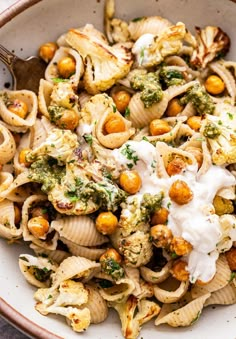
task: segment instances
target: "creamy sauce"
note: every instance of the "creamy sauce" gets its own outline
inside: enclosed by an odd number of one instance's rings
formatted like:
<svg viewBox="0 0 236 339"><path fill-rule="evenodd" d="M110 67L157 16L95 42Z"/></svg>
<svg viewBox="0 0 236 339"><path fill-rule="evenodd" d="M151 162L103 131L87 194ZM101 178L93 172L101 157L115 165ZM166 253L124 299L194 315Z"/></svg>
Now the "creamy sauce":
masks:
<svg viewBox="0 0 236 339"><path fill-rule="evenodd" d="M188 166L182 173L168 178L157 178L155 166L157 161L156 148L148 142L144 141L139 142L135 141L128 141L119 149L114 150L113 153L118 165L123 166L127 165L130 161L121 153L124 148L128 144L138 157L138 161L134 164L133 169L138 171L142 179L142 186L139 192L135 195L129 197L127 202L131 202L136 196L141 201L143 194L148 193L155 194L162 190L165 195L163 205L169 208L168 226L171 230L174 236L180 236L192 244L193 248L189 255L184 258L188 263L188 268L190 275L190 281L195 282L198 278L204 282L208 281L214 276L216 269L215 263L219 255L216 250L216 246L221 237L222 231L218 216L212 213L214 212L212 203L217 191L224 187L235 185L235 178L229 171L221 167L212 165L207 172L197 179L197 165ZM191 189L193 193L193 197L192 201L184 205L179 205L170 200L168 193L170 185L178 179L185 181ZM228 236L233 236L232 241L236 240L234 231Z"/></svg>
<svg viewBox="0 0 236 339"><path fill-rule="evenodd" d="M80 123L76 130L77 134L81 136L85 135L86 134L91 134L93 129L93 125L92 124Z"/></svg>

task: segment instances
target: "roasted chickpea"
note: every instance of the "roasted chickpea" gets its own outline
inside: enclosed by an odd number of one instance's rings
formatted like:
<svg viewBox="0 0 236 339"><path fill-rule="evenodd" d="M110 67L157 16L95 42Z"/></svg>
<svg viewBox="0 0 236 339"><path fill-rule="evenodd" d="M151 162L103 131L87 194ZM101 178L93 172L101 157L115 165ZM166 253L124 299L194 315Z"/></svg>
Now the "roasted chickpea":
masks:
<svg viewBox="0 0 236 339"><path fill-rule="evenodd" d="M130 94L127 91L121 90L112 94L112 97L116 106L117 110L122 113L124 113L126 109L127 108L131 98Z"/></svg>
<svg viewBox="0 0 236 339"><path fill-rule="evenodd" d="M20 223L21 219L21 210L17 204L14 204L14 221L16 225Z"/></svg>
<svg viewBox="0 0 236 339"><path fill-rule="evenodd" d="M75 60L72 56L68 56L63 58L57 64L59 74L64 78L68 78L73 74L75 73L76 69L76 64Z"/></svg>
<svg viewBox="0 0 236 339"><path fill-rule="evenodd" d="M182 170L186 168L186 163L183 159L179 157L175 157L175 158L171 160L168 164L166 168L166 170L169 176L173 176L174 175L179 174L183 171Z"/></svg>
<svg viewBox="0 0 236 339"><path fill-rule="evenodd" d="M175 98L171 100L170 101L168 104L167 110L166 111L166 115L169 117L173 117L177 116L181 111L182 113L182 111L184 107L185 106L181 105L180 101L177 99Z"/></svg>
<svg viewBox="0 0 236 339"><path fill-rule="evenodd" d="M109 235L115 232L116 229L118 225L118 220L116 216L111 212L101 212L96 219L95 225L96 225L97 230L101 233L105 235L107 234Z"/></svg>
<svg viewBox="0 0 236 339"><path fill-rule="evenodd" d="M152 120L149 126L150 132L152 136L153 136L161 135L167 133L171 131L171 127L168 123L167 121L160 119L154 119L156 120Z"/></svg>
<svg viewBox="0 0 236 339"><path fill-rule="evenodd" d="M205 83L205 87L208 92L213 95L217 95L222 93L225 89L225 84L221 78L219 76L215 75L211 75L206 79Z"/></svg>
<svg viewBox="0 0 236 339"><path fill-rule="evenodd" d="M18 99L14 99L14 101L7 107L9 111L10 111L18 116L23 119L25 118L28 112L28 108L27 104L23 101Z"/></svg>
<svg viewBox="0 0 236 339"><path fill-rule="evenodd" d="M152 216L151 221L151 225L166 224L168 219L169 212L166 208L162 207L159 210L155 211L153 215Z"/></svg>
<svg viewBox="0 0 236 339"><path fill-rule="evenodd" d="M124 121L120 116L113 114L115 115L110 116L110 117L106 122L104 126L104 129L107 134L116 133L124 132L126 130L126 126Z"/></svg>
<svg viewBox="0 0 236 339"><path fill-rule="evenodd" d="M190 146L192 147L188 147L187 146L186 151L192 154L195 158L198 164L198 169L202 166L203 160L203 154L202 150L196 147L194 147Z"/></svg>
<svg viewBox="0 0 236 339"><path fill-rule="evenodd" d="M180 281L187 281L189 278L189 273L186 268L187 267L187 263L185 261L181 260L177 260L173 265L171 269L171 272L174 278Z"/></svg>
<svg viewBox="0 0 236 339"><path fill-rule="evenodd" d="M58 48L56 43L52 42L48 42L40 46L39 51L39 56L47 63L49 63L53 58L57 49Z"/></svg>
<svg viewBox="0 0 236 339"><path fill-rule="evenodd" d="M169 247L170 244L173 237L171 230L165 225L163 225L159 224L152 227L151 226L150 232L151 238L154 245L159 248L165 248Z"/></svg>
<svg viewBox="0 0 236 339"><path fill-rule="evenodd" d="M20 164L24 164L27 168L28 167L31 165L31 161L29 159L28 155L30 154L31 150L29 149L22 149L19 154L19 162Z"/></svg>
<svg viewBox="0 0 236 339"><path fill-rule="evenodd" d="M45 218L43 219L49 220L49 216L46 208L40 207L39 206L37 207L32 208L31 213L32 218L39 217L39 216Z"/></svg>
<svg viewBox="0 0 236 339"><path fill-rule="evenodd" d="M73 130L78 126L79 122L79 115L73 110L66 109L63 111L63 115L56 121L56 124L59 128L64 129Z"/></svg>
<svg viewBox="0 0 236 339"><path fill-rule="evenodd" d="M134 194L138 192L140 190L142 183L142 182L141 178L139 174L136 170L128 171L129 170L122 172L119 179L120 183L120 185L124 190L125 191L130 194Z"/></svg>
<svg viewBox="0 0 236 339"><path fill-rule="evenodd" d="M32 218L28 221L28 228L31 234L37 238L43 237L48 231L49 229L49 223L46 219L41 216L36 217Z"/></svg>
<svg viewBox="0 0 236 339"><path fill-rule="evenodd" d="M187 123L190 128L197 132L198 132L201 126L201 122L202 120L200 116L192 116L188 118Z"/></svg>
<svg viewBox="0 0 236 339"><path fill-rule="evenodd" d="M113 248L111 248L107 249L101 256L99 260L100 262L101 263L109 259L113 259L115 261L120 264L122 262L122 258L120 254Z"/></svg>
<svg viewBox="0 0 236 339"><path fill-rule="evenodd" d="M173 239L171 241L170 248L171 252L173 252L177 254L179 256L187 255L192 249L192 245L187 241L181 237L173 237Z"/></svg>
<svg viewBox="0 0 236 339"><path fill-rule="evenodd" d="M193 198L193 193L185 181L179 180L177 180L171 184L169 191L169 197L176 203L180 205L183 205L189 203Z"/></svg>
<svg viewBox="0 0 236 339"><path fill-rule="evenodd" d="M226 258L228 262L229 266L232 271L236 271L236 248L234 247L232 247L229 251L225 252Z"/></svg>

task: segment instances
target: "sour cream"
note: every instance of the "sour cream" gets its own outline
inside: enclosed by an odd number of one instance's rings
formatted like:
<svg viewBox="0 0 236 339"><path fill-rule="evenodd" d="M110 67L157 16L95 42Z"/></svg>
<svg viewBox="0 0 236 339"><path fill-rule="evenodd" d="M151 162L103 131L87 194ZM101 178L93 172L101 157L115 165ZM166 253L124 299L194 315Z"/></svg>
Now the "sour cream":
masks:
<svg viewBox="0 0 236 339"><path fill-rule="evenodd" d="M236 185L235 178L229 171L222 167L212 165L207 172L198 178L197 173L198 170L197 165L190 165L180 174L172 176L168 178L158 178L156 174L157 154L156 148L148 142L144 141L128 141L119 149L113 150L113 154L118 166L126 166L131 162L122 152L128 144L130 149L133 151L133 156L137 156L138 159L132 168L138 171L142 179L142 186L139 192L135 195L128 197L128 203L137 196L140 202L144 193L155 194L163 190L165 197L163 201L164 205L169 208L168 225L174 236L179 236L190 242L194 249L185 258L188 264L187 268L190 274L190 281L195 282L198 278L204 282L211 280L216 271L216 261L219 255L216 249L217 244L221 237L222 231L218 216L213 213L214 209L212 203L216 194L221 188ZM193 192L193 199L187 204L183 205L179 205L170 200L168 193L171 185L178 179L185 181ZM232 237L236 236L236 233L231 232ZM236 239L232 238L233 242Z"/></svg>

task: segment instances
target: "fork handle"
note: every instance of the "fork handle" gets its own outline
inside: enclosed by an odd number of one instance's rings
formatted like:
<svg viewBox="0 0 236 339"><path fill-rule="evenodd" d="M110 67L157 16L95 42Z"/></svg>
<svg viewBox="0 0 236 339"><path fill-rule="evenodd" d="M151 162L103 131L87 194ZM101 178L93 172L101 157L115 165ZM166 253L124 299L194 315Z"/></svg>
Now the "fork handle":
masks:
<svg viewBox="0 0 236 339"><path fill-rule="evenodd" d="M8 50L3 46L0 43L0 59L6 66L12 70L12 67L13 63L17 58L13 53Z"/></svg>

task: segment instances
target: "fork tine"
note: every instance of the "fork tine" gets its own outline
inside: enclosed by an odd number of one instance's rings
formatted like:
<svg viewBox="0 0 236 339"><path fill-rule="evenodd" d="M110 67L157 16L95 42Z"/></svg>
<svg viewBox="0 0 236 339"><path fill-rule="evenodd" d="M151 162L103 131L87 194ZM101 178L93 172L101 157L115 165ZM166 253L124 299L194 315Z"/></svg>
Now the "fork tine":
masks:
<svg viewBox="0 0 236 339"><path fill-rule="evenodd" d="M0 43L0 59L6 66L12 70L12 65L13 61L17 58L13 53L8 50L3 46Z"/></svg>

